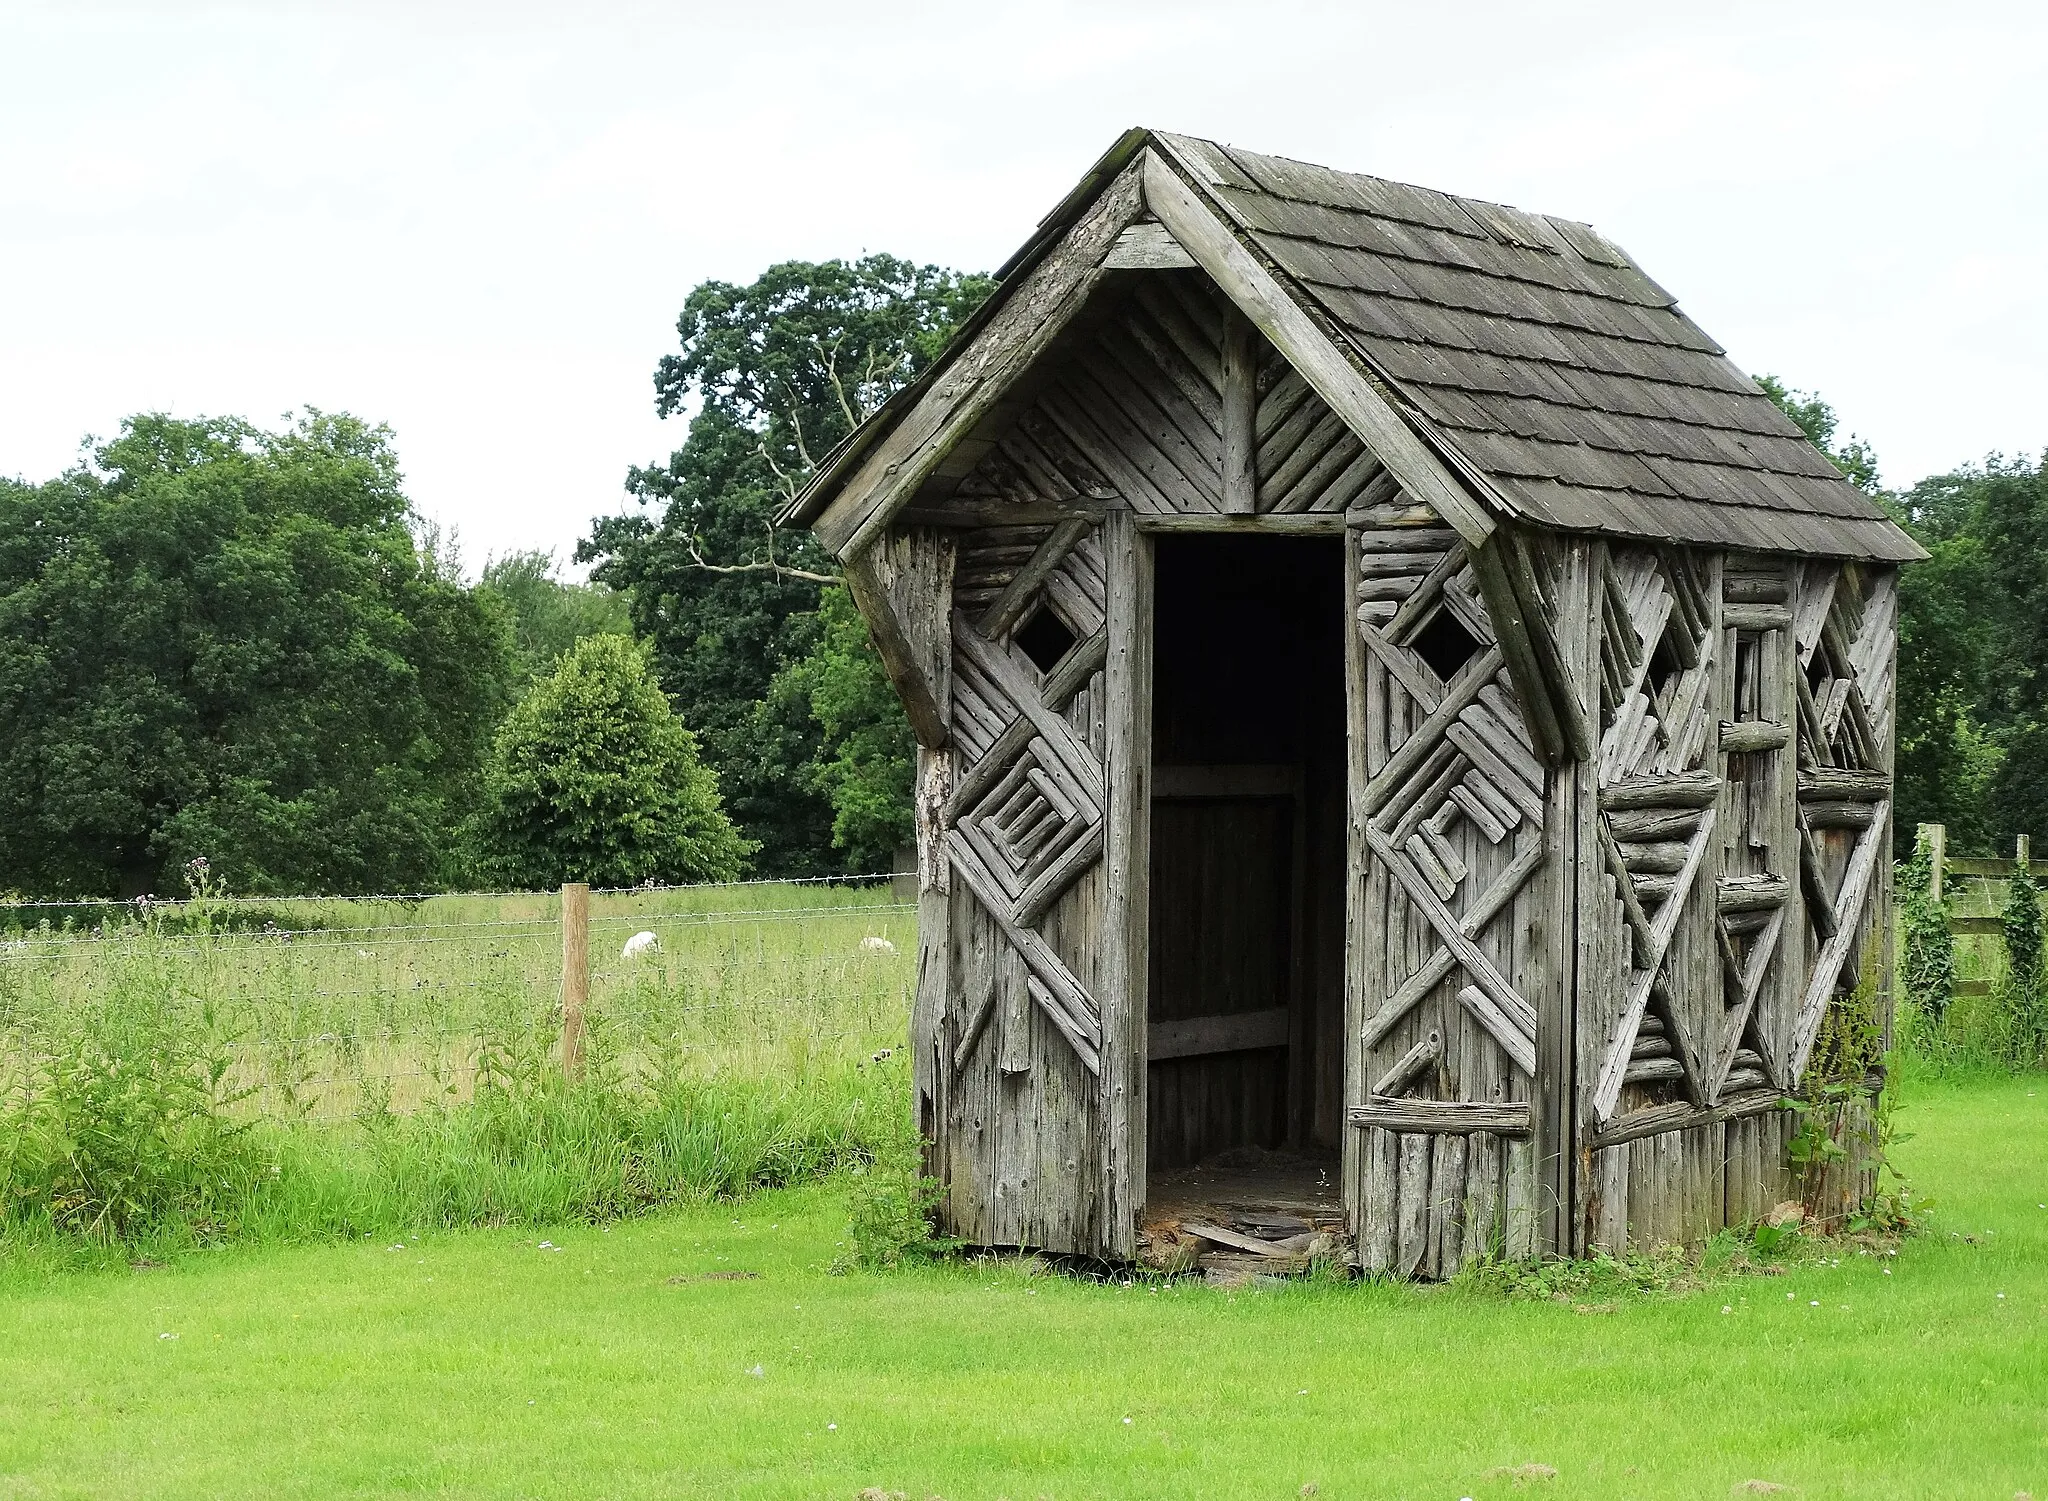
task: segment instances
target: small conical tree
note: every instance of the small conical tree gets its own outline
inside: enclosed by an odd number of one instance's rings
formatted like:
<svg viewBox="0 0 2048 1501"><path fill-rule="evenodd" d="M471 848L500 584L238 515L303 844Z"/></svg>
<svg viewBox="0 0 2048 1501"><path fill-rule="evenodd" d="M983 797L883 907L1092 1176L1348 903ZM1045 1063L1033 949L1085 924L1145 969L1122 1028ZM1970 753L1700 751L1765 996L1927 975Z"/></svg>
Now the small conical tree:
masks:
<svg viewBox="0 0 2048 1501"><path fill-rule="evenodd" d="M724 812L715 774L699 761L696 740L674 711L654 678L645 648L620 635L598 635L579 641L550 675L538 681L501 727L484 774L484 801L476 821L482 864L491 877L514 887L541 888L572 880L608 887L734 879L755 847L740 836Z"/></svg>

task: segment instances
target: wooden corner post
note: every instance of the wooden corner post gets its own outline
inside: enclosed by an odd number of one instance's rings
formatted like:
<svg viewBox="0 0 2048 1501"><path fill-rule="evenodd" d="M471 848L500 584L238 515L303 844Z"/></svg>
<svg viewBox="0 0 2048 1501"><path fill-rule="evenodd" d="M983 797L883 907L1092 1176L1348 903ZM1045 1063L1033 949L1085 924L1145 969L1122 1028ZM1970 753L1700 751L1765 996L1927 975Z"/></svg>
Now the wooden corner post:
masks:
<svg viewBox="0 0 2048 1501"><path fill-rule="evenodd" d="M565 1078L574 1083L581 1075L584 1014L588 996L588 918L589 886L585 883L565 883L560 890L562 942L562 1064Z"/></svg>

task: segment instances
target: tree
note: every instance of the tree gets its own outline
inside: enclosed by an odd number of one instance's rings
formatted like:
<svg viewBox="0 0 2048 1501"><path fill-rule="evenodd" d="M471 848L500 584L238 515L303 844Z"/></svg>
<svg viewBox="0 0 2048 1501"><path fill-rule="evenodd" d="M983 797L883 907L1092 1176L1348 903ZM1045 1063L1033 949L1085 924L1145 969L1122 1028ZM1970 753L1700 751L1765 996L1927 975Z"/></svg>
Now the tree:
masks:
<svg viewBox="0 0 2048 1501"><path fill-rule="evenodd" d="M830 845L835 810L814 766L824 734L798 689L770 695L777 673L808 656L819 641L819 589L833 578L831 564L808 536L783 533L775 519L833 445L930 362L992 285L990 279L876 254L858 261L781 262L744 287L712 280L691 291L677 324L681 350L662 357L655 374L656 410L666 418L697 404L684 444L664 464L633 470L627 484L642 512L598 519L576 558L595 562L594 579L630 593L635 629L652 643L660 680L699 733L740 825L761 844L761 868L777 874L814 874L842 867L851 855Z"/></svg>
<svg viewBox="0 0 2048 1501"><path fill-rule="evenodd" d="M821 730L821 741L812 763L814 780L831 803L831 841L851 871L870 873L891 870L894 852L914 839L912 796L916 748L913 734L866 626L844 585L825 588L818 616L820 637L813 652L778 675L769 699L805 703Z"/></svg>
<svg viewBox="0 0 2048 1501"><path fill-rule="evenodd" d="M522 693L538 678L551 672L561 657L586 635L607 634L631 635L627 597L603 585L570 583L560 580L552 551L515 551L485 564L478 592L503 609L511 625L514 684Z"/></svg>
<svg viewBox="0 0 2048 1501"><path fill-rule="evenodd" d="M250 892L415 890L459 878L453 829L472 800L476 770L504 701L509 652L502 621L436 564L417 539L387 429L315 410L279 433L237 420L138 415L71 472L40 486L0 481L0 840L0 887L63 897L179 890L175 868L202 854L234 888Z"/></svg>
<svg viewBox="0 0 2048 1501"><path fill-rule="evenodd" d="M1901 598L1900 693L1900 801L1902 821L1910 812L1951 826L1958 851L1981 854L2009 847L2016 834L2048 831L2048 458L2038 465L1993 455L1981 464L1925 479L1896 499L1897 510L1934 557L1905 571Z"/></svg>
<svg viewBox="0 0 2048 1501"><path fill-rule="evenodd" d="M737 878L754 846L739 836L723 810L715 774L700 762L695 738L676 714L653 677L645 647L617 635L586 636L519 703L498 732L484 776L484 797L476 828L482 867L494 878L517 888L543 888L571 879L612 887Z"/></svg>
<svg viewBox="0 0 2048 1501"><path fill-rule="evenodd" d="M1852 434L1849 441L1837 448L1833 443L1839 420L1835 410L1815 392L1789 390L1776 376L1764 375L1756 378L1758 386L1805 434L1812 443L1858 488L1876 496L1881 491L1876 454L1864 440Z"/></svg>
<svg viewBox="0 0 2048 1501"><path fill-rule="evenodd" d="M2029 650L2014 641L1993 598L2001 585L1983 537L1985 474L1970 470L1926 479L1901 496L1884 491L1879 484L1876 454L1860 437L1837 447L1838 415L1818 393L1794 391L1768 374L1757 383L1849 480L1885 505L1932 557L1901 572L1897 671L1894 854L1905 859L1917 824L1936 821L1947 826L1952 849L1988 854L2002 819L1994 813L2012 746L2025 738L2012 714L1991 701L1994 666L2008 649ZM2034 759L2048 768L2048 743ZM2042 801L2048 804L2048 776L2042 776Z"/></svg>

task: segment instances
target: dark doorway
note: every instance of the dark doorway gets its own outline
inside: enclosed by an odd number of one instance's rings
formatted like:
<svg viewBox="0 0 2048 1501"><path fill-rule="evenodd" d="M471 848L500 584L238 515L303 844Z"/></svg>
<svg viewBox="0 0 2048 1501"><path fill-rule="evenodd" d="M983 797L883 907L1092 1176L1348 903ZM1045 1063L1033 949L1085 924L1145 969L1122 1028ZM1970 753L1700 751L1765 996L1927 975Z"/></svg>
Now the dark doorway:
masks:
<svg viewBox="0 0 2048 1501"><path fill-rule="evenodd" d="M1225 1157L1244 1167L1266 1152L1330 1153L1341 1136L1345 754L1341 543L1335 538L1206 535L1161 537L1156 544L1148 1033L1148 1166L1157 1175Z"/></svg>

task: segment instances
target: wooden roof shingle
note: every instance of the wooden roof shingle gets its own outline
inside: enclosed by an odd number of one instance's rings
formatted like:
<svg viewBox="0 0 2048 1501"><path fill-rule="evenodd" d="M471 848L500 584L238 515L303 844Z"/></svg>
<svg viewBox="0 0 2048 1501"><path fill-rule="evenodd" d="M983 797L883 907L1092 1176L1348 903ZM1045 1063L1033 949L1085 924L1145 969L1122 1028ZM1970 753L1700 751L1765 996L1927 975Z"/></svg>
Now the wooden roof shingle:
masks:
<svg viewBox="0 0 2048 1501"><path fill-rule="evenodd" d="M1155 168L1219 256L1253 256L1288 318L1304 320L1297 355L1361 381L1345 421L1378 447L1434 446L1437 459L1408 448L1420 469L1379 453L1407 482L1446 460L1464 479L1438 467L1436 503L1484 529L1486 512L1563 530L1604 532L1708 546L1902 562L1926 556L1874 500L1852 486L1723 350L1624 251L1586 224L1143 128L1126 132L998 273L999 289L968 322L949 350L830 454L788 513L842 551L875 532L941 456L934 442L952 410L988 394L990 373L974 364L986 330L1018 315L1006 307L1058 263L1067 236L1081 234L1121 190L1126 221L1137 211L1128 182L1144 162L1149 202ZM915 408L904 441L890 436Z"/></svg>
<svg viewBox="0 0 2048 1501"><path fill-rule="evenodd" d="M1329 324L1384 386L1489 479L1517 513L1544 526L1675 539L1682 542L1904 561L1924 555L1875 502L1847 482L1780 410L1625 252L1585 224L1156 131L1150 140Z"/></svg>

